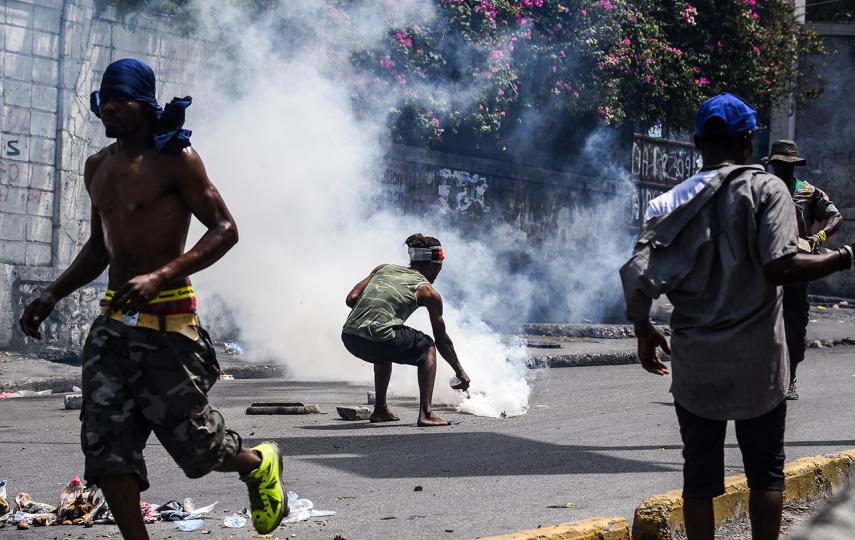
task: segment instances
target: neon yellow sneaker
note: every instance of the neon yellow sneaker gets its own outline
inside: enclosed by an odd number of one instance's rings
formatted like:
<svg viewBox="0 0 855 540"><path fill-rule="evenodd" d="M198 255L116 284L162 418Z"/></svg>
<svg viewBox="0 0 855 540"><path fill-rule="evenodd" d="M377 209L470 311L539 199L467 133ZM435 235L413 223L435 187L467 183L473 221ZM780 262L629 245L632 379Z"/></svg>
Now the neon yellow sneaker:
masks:
<svg viewBox="0 0 855 540"><path fill-rule="evenodd" d="M261 454L262 462L259 467L241 478L246 484L248 488L252 523L257 532L261 534L267 534L275 530L289 513L285 484L282 478L283 470L283 454L275 442L265 442L251 449Z"/></svg>

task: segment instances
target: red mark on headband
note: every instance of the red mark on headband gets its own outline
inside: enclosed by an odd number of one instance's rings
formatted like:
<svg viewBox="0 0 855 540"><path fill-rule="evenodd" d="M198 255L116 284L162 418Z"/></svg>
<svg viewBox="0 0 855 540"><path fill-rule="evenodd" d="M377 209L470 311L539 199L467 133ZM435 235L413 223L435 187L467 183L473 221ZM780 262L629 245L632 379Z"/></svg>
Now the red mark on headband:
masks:
<svg viewBox="0 0 855 540"><path fill-rule="evenodd" d="M437 252L438 252L437 256L439 261L443 261L445 259L443 247L438 247Z"/></svg>

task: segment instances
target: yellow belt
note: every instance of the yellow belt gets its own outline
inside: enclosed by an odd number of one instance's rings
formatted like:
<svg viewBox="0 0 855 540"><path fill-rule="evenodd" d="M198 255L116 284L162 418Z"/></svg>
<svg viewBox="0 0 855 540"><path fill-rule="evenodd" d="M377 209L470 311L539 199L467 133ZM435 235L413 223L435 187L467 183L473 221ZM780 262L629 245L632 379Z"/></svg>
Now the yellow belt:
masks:
<svg viewBox="0 0 855 540"><path fill-rule="evenodd" d="M121 312L111 312L107 307L101 308L101 315L106 316L113 320L121 322L129 326L168 332L178 333L194 341L198 341L199 337L197 328L199 325L199 319L195 313L185 313L179 314L159 315L143 313L137 313L133 315L127 315Z"/></svg>
<svg viewBox="0 0 855 540"><path fill-rule="evenodd" d="M195 293L192 286L186 286L175 289L161 291L156 298L148 302L150 304L155 304L176 301L195 297ZM112 300L115 295L115 291L109 289L105 291L103 299L107 301Z"/></svg>

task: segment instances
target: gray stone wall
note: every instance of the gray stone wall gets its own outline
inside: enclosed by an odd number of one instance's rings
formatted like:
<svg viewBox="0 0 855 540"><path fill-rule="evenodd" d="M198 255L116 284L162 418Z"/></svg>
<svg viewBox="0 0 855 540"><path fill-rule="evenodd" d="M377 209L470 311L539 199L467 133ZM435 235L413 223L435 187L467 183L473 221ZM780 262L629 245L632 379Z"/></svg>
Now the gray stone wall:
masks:
<svg viewBox="0 0 855 540"><path fill-rule="evenodd" d="M21 305L72 261L88 237L90 205L82 177L86 158L107 144L100 121L89 111L89 93L99 85L104 68L111 62L124 57L136 57L150 64L158 75L158 90L161 101L189 93L206 44L178 33L164 19L142 18L128 24L117 21L110 12L96 13L92 0L0 0L0 35L2 115L0 122L0 346L7 346L21 339L15 328ZM48 340L57 345L77 346L82 343L77 322L91 316L91 292L104 287L100 282L62 302L47 332Z"/></svg>
<svg viewBox="0 0 855 540"><path fill-rule="evenodd" d="M805 167L797 169L797 174L827 192L843 214L846 221L841 231L830 241L829 246L834 247L855 242L855 125L852 120L855 108L855 25L817 25L819 32L823 34L828 54L808 61L826 78L828 83L823 96L795 114L795 139L808 163ZM855 296L855 272L841 272L813 284L811 290L815 293L851 297Z"/></svg>

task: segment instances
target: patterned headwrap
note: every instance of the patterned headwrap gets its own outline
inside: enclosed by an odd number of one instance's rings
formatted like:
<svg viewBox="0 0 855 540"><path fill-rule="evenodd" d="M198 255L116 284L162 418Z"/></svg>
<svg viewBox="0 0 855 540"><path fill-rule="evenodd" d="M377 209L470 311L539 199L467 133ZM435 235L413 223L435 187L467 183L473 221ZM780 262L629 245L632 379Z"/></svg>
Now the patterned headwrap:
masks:
<svg viewBox="0 0 855 540"><path fill-rule="evenodd" d="M192 97L175 98L162 109L156 98L156 79L152 68L143 62L135 59L121 59L109 65L103 74L100 90L93 91L90 97L90 107L93 113L100 118L100 103L102 94L125 96L145 104L153 110L155 120L153 128L154 144L159 150L169 153L177 153L182 149L190 145L191 131L182 128L185 120L185 110L192 102Z"/></svg>

